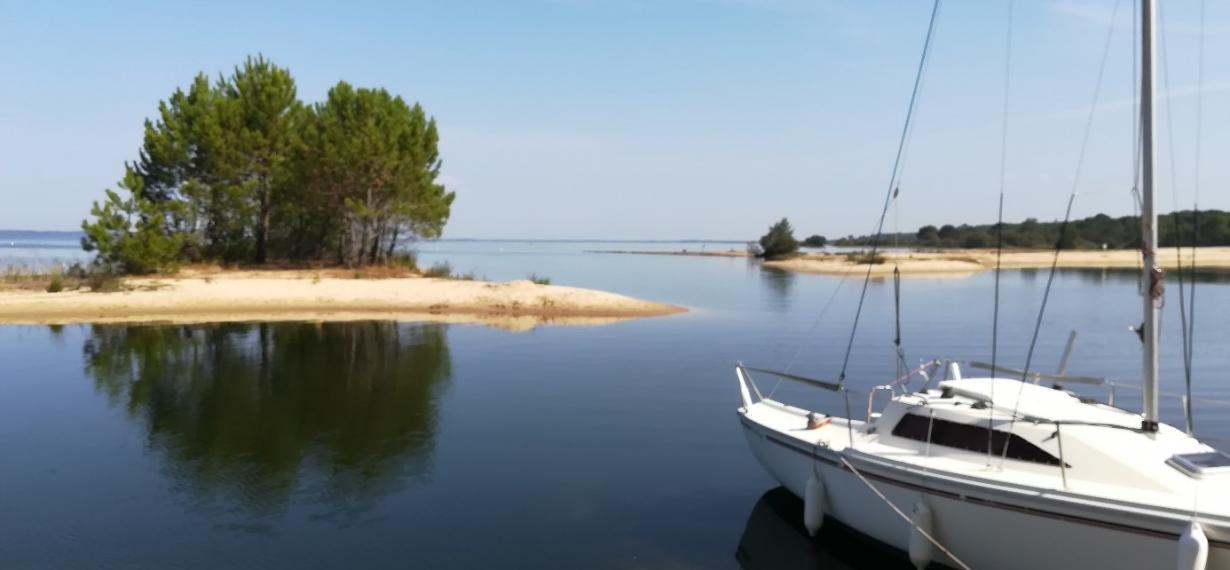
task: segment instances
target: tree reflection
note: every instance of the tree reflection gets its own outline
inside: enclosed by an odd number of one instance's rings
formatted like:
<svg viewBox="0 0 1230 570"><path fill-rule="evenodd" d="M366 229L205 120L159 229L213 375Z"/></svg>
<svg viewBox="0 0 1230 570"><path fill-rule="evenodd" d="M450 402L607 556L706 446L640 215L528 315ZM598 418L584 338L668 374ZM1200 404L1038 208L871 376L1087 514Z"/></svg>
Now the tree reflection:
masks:
<svg viewBox="0 0 1230 570"><path fill-rule="evenodd" d="M760 272L761 278L769 295L769 300L772 308L785 311L790 308L792 299L791 295L795 277L793 272L771 267L761 266Z"/></svg>
<svg viewBox="0 0 1230 570"><path fill-rule="evenodd" d="M247 508L266 510L283 507L294 493L308 493L307 500L327 503L332 513L360 510L407 480L429 474L435 421L434 397L451 372L444 326L382 322L318 324L229 324L178 326L94 326L84 346L86 371L106 398L146 424L149 446L165 455L172 478L199 500L239 500Z"/></svg>

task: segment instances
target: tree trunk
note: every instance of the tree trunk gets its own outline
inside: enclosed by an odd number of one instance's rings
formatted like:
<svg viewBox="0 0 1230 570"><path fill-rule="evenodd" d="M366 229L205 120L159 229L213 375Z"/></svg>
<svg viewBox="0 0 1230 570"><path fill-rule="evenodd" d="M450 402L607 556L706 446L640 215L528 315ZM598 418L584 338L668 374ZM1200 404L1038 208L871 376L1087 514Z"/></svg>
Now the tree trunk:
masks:
<svg viewBox="0 0 1230 570"><path fill-rule="evenodd" d="M400 230L400 227L395 225L390 240L387 251L387 257L391 259L393 257L398 239Z"/></svg>
<svg viewBox="0 0 1230 570"><path fill-rule="evenodd" d="M265 263L267 259L267 247L269 228L271 207L270 202L268 176L260 176L260 183L259 206L259 215L255 259L257 263Z"/></svg>
<svg viewBox="0 0 1230 570"><path fill-rule="evenodd" d="M373 264L377 263L380 250L380 244L383 231L382 224L377 224L375 233L372 241L372 245L368 253L369 263Z"/></svg>

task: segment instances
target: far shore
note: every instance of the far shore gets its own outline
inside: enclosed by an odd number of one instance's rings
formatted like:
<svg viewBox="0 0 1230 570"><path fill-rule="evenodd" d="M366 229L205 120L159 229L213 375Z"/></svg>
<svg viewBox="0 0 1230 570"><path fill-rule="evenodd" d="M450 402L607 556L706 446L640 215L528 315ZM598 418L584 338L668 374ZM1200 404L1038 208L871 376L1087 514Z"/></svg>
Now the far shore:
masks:
<svg viewBox="0 0 1230 570"><path fill-rule="evenodd" d="M889 276L898 268L903 275L944 276L961 276L994 269L998 260L995 249L953 249L924 251L882 251L883 263L871 264L857 262L840 253L806 252L791 258L763 262L764 266L790 271L820 274L841 275L850 273L865 274L870 268L872 276ZM1121 268L1132 269L1140 266L1140 252L1136 250L1065 250L1060 252L1056 266L1064 268L1103 269ZM1054 260L1054 250L1004 250L999 260L1000 267L1008 269L1049 268ZM1201 247L1195 249L1195 269L1200 270L1230 270L1230 247ZM611 251L603 253L629 253L659 255L751 257L748 252L707 252L682 250L670 252L658 251ZM1159 261L1163 268L1172 269L1178 267L1178 256L1173 248L1163 248L1159 253ZM1192 266L1192 248L1184 248L1181 257L1184 270Z"/></svg>
<svg viewBox="0 0 1230 570"><path fill-rule="evenodd" d="M44 324L138 322L298 321L379 320L425 320L449 322L479 322L503 328L522 330L544 323L584 325L602 324L630 318L668 315L683 312L683 308L590 289L536 284L530 281L492 282L407 276L386 278L346 278L330 272L307 270L238 270L214 272L185 271L173 276L124 277L117 292L93 292L86 289L56 292L21 290L0 291L0 324Z"/></svg>

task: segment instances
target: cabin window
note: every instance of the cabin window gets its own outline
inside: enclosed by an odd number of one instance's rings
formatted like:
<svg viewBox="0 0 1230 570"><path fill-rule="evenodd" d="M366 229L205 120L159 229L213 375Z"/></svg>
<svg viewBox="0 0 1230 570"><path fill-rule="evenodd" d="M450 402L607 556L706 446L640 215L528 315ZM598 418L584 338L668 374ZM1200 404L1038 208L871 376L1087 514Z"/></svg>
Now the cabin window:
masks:
<svg viewBox="0 0 1230 570"><path fill-rule="evenodd" d="M987 428L939 419L931 420L929 417L915 414L905 414L892 430L892 435L918 441L926 442L929 425L931 432L931 443L947 447L987 454L988 448ZM1056 457L1017 435L997 430L991 430L991 453L1002 454L1007 443L1007 458L1036 463L1059 466L1060 462Z"/></svg>

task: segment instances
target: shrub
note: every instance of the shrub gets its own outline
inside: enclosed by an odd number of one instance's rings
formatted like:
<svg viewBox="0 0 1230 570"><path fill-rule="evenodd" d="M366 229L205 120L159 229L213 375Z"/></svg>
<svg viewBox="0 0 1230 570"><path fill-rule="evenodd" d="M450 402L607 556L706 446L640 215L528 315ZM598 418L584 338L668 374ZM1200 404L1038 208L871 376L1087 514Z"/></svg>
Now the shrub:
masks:
<svg viewBox="0 0 1230 570"><path fill-rule="evenodd" d="M886 263L887 258L884 254L877 252L873 254L867 251L857 251L844 254L848 261L857 264L861 264L878 265Z"/></svg>
<svg viewBox="0 0 1230 570"><path fill-rule="evenodd" d="M787 219L783 218L782 220L771 226L766 234L760 238L759 243L762 252L761 257L768 259L774 259L788 256L798 251L799 244L793 235L793 230Z"/></svg>
<svg viewBox="0 0 1230 570"><path fill-rule="evenodd" d="M54 275L51 279L48 285L47 284L46 291L49 293L57 293L63 291L64 288L63 279L60 275Z"/></svg>
<svg viewBox="0 0 1230 570"><path fill-rule="evenodd" d="M439 262L432 265L429 269L424 272L424 276L434 278L448 278L452 276L452 266L447 262Z"/></svg>
<svg viewBox="0 0 1230 570"><path fill-rule="evenodd" d="M526 278L537 285L550 285L551 279L547 277L537 275L536 273L532 273Z"/></svg>
<svg viewBox="0 0 1230 570"><path fill-rule="evenodd" d="M821 248L825 246L828 240L823 236L819 235L812 235L805 239L802 243L803 246L817 248Z"/></svg>
<svg viewBox="0 0 1230 570"><path fill-rule="evenodd" d="M95 263L109 273L118 271L131 274L142 274L173 271L177 268L184 243L183 235L172 230L167 222L176 216L178 205L155 202L145 197L143 179L130 167L119 186L128 192L126 198L111 190L106 190L107 200L101 203L95 201L91 213L96 218L94 222L82 222L84 234L81 241L84 251L97 252Z"/></svg>
<svg viewBox="0 0 1230 570"><path fill-rule="evenodd" d="M65 275L71 279L82 280L86 279L89 273L88 270L79 263L74 263L65 270Z"/></svg>
<svg viewBox="0 0 1230 570"><path fill-rule="evenodd" d="M411 271L415 271L418 269L417 262L417 254L413 251L397 252L388 259L388 264L392 266L405 268Z"/></svg>
<svg viewBox="0 0 1230 570"><path fill-rule="evenodd" d="M98 271L90 274L87 280L87 284L92 292L118 292L121 288L121 281L118 275L111 273Z"/></svg>

